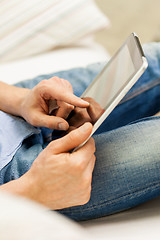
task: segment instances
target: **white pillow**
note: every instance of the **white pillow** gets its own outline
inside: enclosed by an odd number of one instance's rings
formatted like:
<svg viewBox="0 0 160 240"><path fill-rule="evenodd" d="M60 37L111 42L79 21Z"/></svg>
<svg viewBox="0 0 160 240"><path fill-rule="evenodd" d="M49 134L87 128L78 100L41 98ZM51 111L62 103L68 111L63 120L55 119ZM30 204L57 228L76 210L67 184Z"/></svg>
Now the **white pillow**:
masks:
<svg viewBox="0 0 160 240"><path fill-rule="evenodd" d="M69 45L75 42L81 38L109 25L109 21L101 12L97 7L93 0L75 0L77 1L69 0L28 0L24 1L18 0L5 0L0 2L0 52L1 62L18 59L18 58L30 56L50 50L56 47Z"/></svg>
<svg viewBox="0 0 160 240"><path fill-rule="evenodd" d="M91 40L87 41L84 45L72 47L57 49L48 53L42 54L24 59L7 63L0 64L0 80L5 82L9 84L13 84L17 82L22 80L31 79L39 75L52 73L73 68L80 67L85 67L90 64L97 62L108 61L109 56L106 50L98 44Z"/></svg>
<svg viewBox="0 0 160 240"><path fill-rule="evenodd" d="M82 227L68 219L55 212L49 211L40 205L37 204L26 199L21 198L17 196L8 195L8 194L0 192L0 239L3 240L63 240L85 240L94 239L89 237L89 235Z"/></svg>

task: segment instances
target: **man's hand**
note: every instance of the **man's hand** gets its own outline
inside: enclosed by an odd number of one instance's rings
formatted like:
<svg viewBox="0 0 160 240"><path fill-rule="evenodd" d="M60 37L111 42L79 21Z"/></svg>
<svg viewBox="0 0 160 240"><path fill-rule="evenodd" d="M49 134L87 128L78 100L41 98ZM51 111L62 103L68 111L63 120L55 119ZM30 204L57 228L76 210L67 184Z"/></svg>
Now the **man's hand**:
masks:
<svg viewBox="0 0 160 240"><path fill-rule="evenodd" d="M102 109L102 108L99 103L97 103L94 99L89 97L82 98L89 103L89 106L87 108L83 108L75 107L75 108L72 114L72 117L70 117L69 122L68 120L70 126L73 127L79 127L86 122L91 122L92 124L96 124L95 123L104 112L106 110Z"/></svg>
<svg viewBox="0 0 160 240"><path fill-rule="evenodd" d="M65 120L76 105L77 106L83 108L90 106L87 102L79 98L73 94L72 86L67 80L61 79L57 77L53 77L48 80L44 80L32 89L24 98L21 104L20 115L28 122L33 126L42 127L47 127L53 129L63 130L67 130L69 127L69 123ZM51 105L55 105L55 109L50 110ZM50 114L52 111L52 115Z"/></svg>
<svg viewBox="0 0 160 240"><path fill-rule="evenodd" d="M85 123L84 125L77 129L71 132L64 137L60 139L54 141L49 144L48 147L43 150L34 162L30 170L20 178L1 186L1 190L7 190L11 192L16 193L36 201L43 204L51 209L60 209L73 206L82 205L88 202L90 198L91 188L92 173L94 168L95 162L95 145L92 137L83 147L72 153L68 152L72 149L78 146L86 140L89 136L92 130L92 125L89 123Z"/></svg>

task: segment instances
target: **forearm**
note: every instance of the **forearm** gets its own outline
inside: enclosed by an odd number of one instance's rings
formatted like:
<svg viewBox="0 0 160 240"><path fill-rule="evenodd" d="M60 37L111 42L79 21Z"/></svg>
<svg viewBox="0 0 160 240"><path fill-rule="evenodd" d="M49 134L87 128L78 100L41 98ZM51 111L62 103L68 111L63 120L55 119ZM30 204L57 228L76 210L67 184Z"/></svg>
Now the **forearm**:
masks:
<svg viewBox="0 0 160 240"><path fill-rule="evenodd" d="M29 89L21 88L9 85L2 82L0 82L0 110L14 115L21 116L20 109L20 107L25 95L30 91Z"/></svg>

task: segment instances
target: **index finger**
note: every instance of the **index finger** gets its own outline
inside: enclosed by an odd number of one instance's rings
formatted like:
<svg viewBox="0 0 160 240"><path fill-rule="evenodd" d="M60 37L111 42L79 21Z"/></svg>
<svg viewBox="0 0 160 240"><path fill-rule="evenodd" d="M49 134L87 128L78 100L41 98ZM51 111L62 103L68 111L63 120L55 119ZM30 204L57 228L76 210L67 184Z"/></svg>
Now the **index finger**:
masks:
<svg viewBox="0 0 160 240"><path fill-rule="evenodd" d="M49 100L58 100L63 101L72 105L85 108L89 106L89 103L86 101L75 95L63 84L60 83L62 82L52 81L54 82L47 80L46 82L44 79L42 83L41 81L41 91L40 89L42 96L43 94L44 99Z"/></svg>
<svg viewBox="0 0 160 240"><path fill-rule="evenodd" d="M79 97L78 97L72 93L61 93L56 97L60 98L57 100L60 100L70 104L78 107L87 108L89 105L90 104L86 101L85 101Z"/></svg>

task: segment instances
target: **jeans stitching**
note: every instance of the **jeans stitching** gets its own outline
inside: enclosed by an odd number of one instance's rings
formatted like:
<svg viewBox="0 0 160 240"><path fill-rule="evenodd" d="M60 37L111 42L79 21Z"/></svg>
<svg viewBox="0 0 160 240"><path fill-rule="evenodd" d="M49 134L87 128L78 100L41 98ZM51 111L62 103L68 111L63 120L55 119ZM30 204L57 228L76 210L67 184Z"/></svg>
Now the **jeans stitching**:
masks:
<svg viewBox="0 0 160 240"><path fill-rule="evenodd" d="M128 193L122 196L115 199L113 199L106 201L101 202L95 205L93 205L90 207L85 207L84 211L83 209L84 213L86 211L91 211L89 210L100 208L111 203L111 204L115 203L121 199L124 199L128 197L133 195L134 194L141 194L151 189L154 190L155 190L160 187L159 181L158 183L154 184L153 184L150 186L146 188L138 190L133 191L135 192ZM82 210L75 210L77 209L73 210L74 212L75 213L82 212ZM72 210L68 209L68 211L66 208L65 213L68 213Z"/></svg>
<svg viewBox="0 0 160 240"><path fill-rule="evenodd" d="M135 97L146 91L147 91L152 88L160 84L160 79L157 79L155 83L155 81L145 85L146 86L142 86L139 88L126 95L126 98L122 99L124 100L121 100L119 104L122 104L129 100L130 100Z"/></svg>

